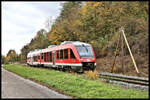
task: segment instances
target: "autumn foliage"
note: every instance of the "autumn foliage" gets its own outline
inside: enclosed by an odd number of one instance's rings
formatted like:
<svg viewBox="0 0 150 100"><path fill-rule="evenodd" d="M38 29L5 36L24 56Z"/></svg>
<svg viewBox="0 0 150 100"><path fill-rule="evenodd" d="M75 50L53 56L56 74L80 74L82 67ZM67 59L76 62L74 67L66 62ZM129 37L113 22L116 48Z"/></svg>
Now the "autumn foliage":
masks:
<svg viewBox="0 0 150 100"><path fill-rule="evenodd" d="M148 39L148 2L114 2L110 1L94 2L89 1L84 3L78 2L67 2L62 5L63 7L60 15L57 19L55 23L53 24L52 28L48 34L48 40L53 44L60 44L60 42L65 41L81 41L89 43L94 47L97 58L98 57L107 55L107 52L114 52L114 49L116 45L116 41L118 37L114 34L118 34L119 29L122 25L125 29L125 32L129 41L131 45L131 49L135 43L132 42L138 41L144 38L147 45ZM146 46L144 49L145 53L147 53L148 49ZM142 43L138 44L136 45L143 45L142 44ZM138 46L137 49L142 49ZM133 50L134 53L137 50Z"/></svg>
<svg viewBox="0 0 150 100"><path fill-rule="evenodd" d="M125 28L125 32L129 41L129 43L133 52L134 53L139 52L140 54L144 53L148 53L148 13L149 15L148 6L148 2L144 1L143 2L135 1L125 1L119 2L115 1L102 1L98 2L96 1L82 2L78 1L76 2L66 2L61 4L62 8L61 7L61 12L60 14L53 23L49 31L47 33L44 29L40 29L37 33L37 36L36 36L31 40L29 44L26 45L22 48L21 53L22 59L26 59L26 56L29 51L36 49L45 48L53 44L59 45L61 42L66 41L80 41L88 43L90 43L94 48L95 53L97 58L99 57L103 57L109 55L114 55L114 52L117 40L117 35L120 27L122 26ZM126 54L129 54L126 48L125 50Z"/></svg>

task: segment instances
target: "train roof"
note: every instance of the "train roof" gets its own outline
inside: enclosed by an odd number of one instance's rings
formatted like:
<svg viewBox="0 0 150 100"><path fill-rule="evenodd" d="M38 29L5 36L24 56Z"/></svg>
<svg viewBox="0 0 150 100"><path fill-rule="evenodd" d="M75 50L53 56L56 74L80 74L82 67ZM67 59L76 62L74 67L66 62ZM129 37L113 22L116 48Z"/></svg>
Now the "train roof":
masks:
<svg viewBox="0 0 150 100"><path fill-rule="evenodd" d="M90 46L90 44L78 41L65 41L61 43L61 45L68 44L72 44L76 46L80 46L85 45L86 46Z"/></svg>
<svg viewBox="0 0 150 100"><path fill-rule="evenodd" d="M37 49L33 51L30 51L27 56L28 57L30 57L34 55L40 54L41 51L44 52L56 50L63 49L70 47L70 48L74 46L84 46L82 45L86 46L90 46L90 44L78 41L65 41L63 42L59 45L51 45L47 47L49 48L41 49Z"/></svg>
<svg viewBox="0 0 150 100"><path fill-rule="evenodd" d="M40 54L41 50L42 49L36 49L32 51L30 51L27 55L27 57L33 57L31 56L36 55Z"/></svg>

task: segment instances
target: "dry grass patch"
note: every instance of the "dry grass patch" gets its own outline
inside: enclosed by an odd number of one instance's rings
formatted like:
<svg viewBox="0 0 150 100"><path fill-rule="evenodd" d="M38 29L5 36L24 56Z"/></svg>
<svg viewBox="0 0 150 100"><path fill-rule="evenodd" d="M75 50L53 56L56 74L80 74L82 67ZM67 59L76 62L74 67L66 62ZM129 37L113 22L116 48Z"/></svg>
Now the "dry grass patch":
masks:
<svg viewBox="0 0 150 100"><path fill-rule="evenodd" d="M89 71L85 72L85 75L83 75L87 78L92 79L94 80L99 78L99 75L97 71L95 69L93 73L93 71Z"/></svg>

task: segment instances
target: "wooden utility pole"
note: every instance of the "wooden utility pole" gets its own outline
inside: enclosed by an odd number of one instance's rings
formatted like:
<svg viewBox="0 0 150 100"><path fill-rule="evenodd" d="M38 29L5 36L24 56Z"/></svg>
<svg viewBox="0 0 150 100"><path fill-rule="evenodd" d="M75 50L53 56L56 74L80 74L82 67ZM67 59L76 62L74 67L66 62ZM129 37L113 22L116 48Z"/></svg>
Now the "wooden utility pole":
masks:
<svg viewBox="0 0 150 100"><path fill-rule="evenodd" d="M123 37L124 39L128 49L133 63L137 73L138 73L139 76L139 72L135 61L130 48L125 34L124 32L124 28L122 27L121 26L120 31L123 33L121 34L120 32L117 45L115 53L115 57L113 63L112 69L111 72L113 73L115 65L116 58L117 56L116 52L118 48L120 41L120 37L122 41L121 51L122 50L121 54L122 58L121 61L122 59L121 63L122 61L122 72L124 75L124 60L123 62L124 58L123 60L124 53L124 49L123 51L124 47L124 44Z"/></svg>
<svg viewBox="0 0 150 100"><path fill-rule="evenodd" d="M125 40L125 42L127 46L131 57L135 68L137 73L139 74L139 72L135 61L131 51L127 40L126 37L126 35L125 35L123 27L121 27L121 29L123 36Z"/></svg>
<svg viewBox="0 0 150 100"><path fill-rule="evenodd" d="M114 71L115 64L117 55L117 50L120 43L120 39L121 35L120 33L119 36L116 49L115 52L115 58L114 59L112 68L111 73L115 72Z"/></svg>
<svg viewBox="0 0 150 100"><path fill-rule="evenodd" d="M124 56L123 58L124 54L124 44L123 35L121 33L121 43L122 41L121 46L121 61L122 65L121 63L122 67L122 72L124 75L124 60L123 62L124 58L123 60Z"/></svg>

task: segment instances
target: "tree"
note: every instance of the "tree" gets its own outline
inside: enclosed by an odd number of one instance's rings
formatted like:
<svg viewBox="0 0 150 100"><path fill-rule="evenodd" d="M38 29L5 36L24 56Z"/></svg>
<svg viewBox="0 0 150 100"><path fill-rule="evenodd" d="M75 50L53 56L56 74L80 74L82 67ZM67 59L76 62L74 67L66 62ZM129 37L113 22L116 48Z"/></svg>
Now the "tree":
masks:
<svg viewBox="0 0 150 100"><path fill-rule="evenodd" d="M27 53L32 49L29 48L29 44L27 44L24 46L23 47L21 50L21 54L19 56L20 60L24 62L25 61L27 57ZM31 41L32 41L32 40L31 39Z"/></svg>
<svg viewBox="0 0 150 100"><path fill-rule="evenodd" d="M78 22L77 20L79 16L78 17L78 12L81 7L82 3L80 2L65 2L67 3L63 3L62 6L61 12L59 17L56 20L52 26L51 30L48 34L48 38L51 43L54 44L60 44L60 42L72 40L73 41L78 40L78 38L76 30L79 20Z"/></svg>
<svg viewBox="0 0 150 100"><path fill-rule="evenodd" d="M6 57L3 55L1 57L1 63L4 64L5 62Z"/></svg>
<svg viewBox="0 0 150 100"><path fill-rule="evenodd" d="M13 62L17 61L17 55L15 50L9 50L6 57L5 61L7 61L4 63Z"/></svg>
<svg viewBox="0 0 150 100"><path fill-rule="evenodd" d="M54 18L52 17L48 18L45 22L45 26L48 31L49 32L53 23Z"/></svg>
<svg viewBox="0 0 150 100"><path fill-rule="evenodd" d="M115 35L119 32L118 31L121 26L125 27L125 32L129 41L131 48L138 48L143 47L144 50L139 52L145 52L145 54L148 50L147 46L148 34L148 13L149 15L148 6L148 2L116 2L108 1L94 2L88 1L90 2L68 2L62 3L62 7L61 12L59 17L57 17L50 29L50 22L52 22L48 20L46 24L50 31L46 32L44 29L40 29L37 33L37 34L31 41L28 46L27 51L24 47L22 54L23 53L22 57L26 56L26 54L30 51L35 49L39 49L48 47L48 45L52 45L54 44L59 45L61 42L66 41L80 41L90 43L94 48L97 57L99 57L104 54L105 50L108 52L112 52L113 54L114 49L113 49L116 44L117 40L117 36ZM138 46L134 47L135 41L139 41ZM141 39L143 42L140 41Z"/></svg>
<svg viewBox="0 0 150 100"><path fill-rule="evenodd" d="M50 44L49 40L48 39L48 35L47 37L48 34L46 30L44 29L39 29L41 30L37 31L37 33L35 37L33 38L32 39L29 44L27 44L21 49L21 53L22 54L18 55L18 60L19 58L22 62L26 62L27 56L27 54L31 51L36 49L40 49L47 48Z"/></svg>

